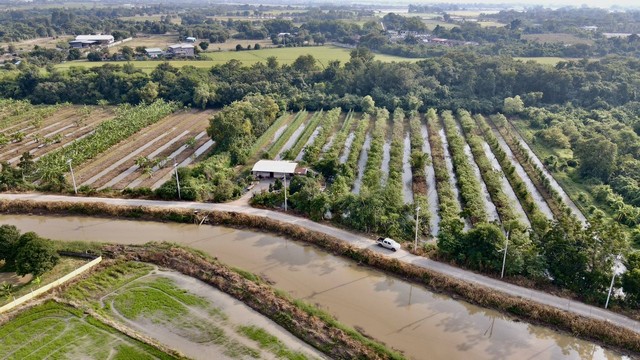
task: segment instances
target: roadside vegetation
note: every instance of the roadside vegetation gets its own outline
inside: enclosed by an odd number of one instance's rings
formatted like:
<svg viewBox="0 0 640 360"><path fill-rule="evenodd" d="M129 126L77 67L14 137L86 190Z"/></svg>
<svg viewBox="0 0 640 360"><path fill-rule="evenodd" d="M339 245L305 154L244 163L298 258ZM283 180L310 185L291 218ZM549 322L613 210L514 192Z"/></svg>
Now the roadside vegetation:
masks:
<svg viewBox="0 0 640 360"><path fill-rule="evenodd" d="M210 223L214 225L249 227L270 231L300 241L308 242L339 255L347 257L361 263L399 275L423 284L434 291L450 293L480 305L498 309L525 320L549 324L578 336L598 339L609 345L636 352L640 350L640 340L635 332L616 327L607 322L583 318L520 298L514 298L443 276L438 273L408 265L369 250L355 248L329 236L261 217L247 215L215 212L210 215ZM39 204L17 201L10 202L2 201L0 210L16 212L28 211L32 212L67 213L134 217L140 219L166 220L192 223L194 214L189 210L144 209L133 207L120 207L104 205L90 205L59 203ZM164 256L159 256L158 249L139 247L107 247L102 252L114 255L124 250L130 256L140 260L150 261L162 266L173 267L166 264L180 265L184 274L197 277L206 273L201 271L207 267L194 259L203 255L189 255L190 261L180 260L181 250L173 250ZM237 275L244 279L248 276Z"/></svg>

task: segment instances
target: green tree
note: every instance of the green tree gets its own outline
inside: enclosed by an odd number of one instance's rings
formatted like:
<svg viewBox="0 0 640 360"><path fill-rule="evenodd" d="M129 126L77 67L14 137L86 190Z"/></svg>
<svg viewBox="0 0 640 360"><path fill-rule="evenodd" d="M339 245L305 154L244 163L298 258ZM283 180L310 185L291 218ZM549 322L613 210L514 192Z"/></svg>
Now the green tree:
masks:
<svg viewBox="0 0 640 360"><path fill-rule="evenodd" d="M376 111L375 107L375 103L373 99L370 95L365 95L362 99L360 104L362 111L368 114L372 114Z"/></svg>
<svg viewBox="0 0 640 360"><path fill-rule="evenodd" d="M596 136L579 140L576 144L574 154L580 161L580 165L579 169L580 175L584 178L592 177L604 181L608 181L615 168L618 152L617 145L602 135L596 135Z"/></svg>
<svg viewBox="0 0 640 360"><path fill-rule="evenodd" d="M199 43L200 48L204 51L206 51L207 50L209 46L209 42L205 41L203 41Z"/></svg>
<svg viewBox="0 0 640 360"><path fill-rule="evenodd" d="M470 268L487 271L498 271L501 266L502 254L498 251L503 248L505 243L505 238L503 232L498 226L488 223L480 223L465 234L463 242L464 244L462 251L463 259L464 264Z"/></svg>
<svg viewBox="0 0 640 360"><path fill-rule="evenodd" d="M6 264L10 264L12 267L15 260L18 244L20 237L20 232L14 225L0 225L0 260L4 260Z"/></svg>
<svg viewBox="0 0 640 360"><path fill-rule="evenodd" d="M19 240L19 249L16 255L15 264L16 262L16 274L23 276L31 273L34 277L38 277L53 268L59 262L59 257L52 242L50 240L42 238L33 232L29 232L22 235Z"/></svg>
<svg viewBox="0 0 640 360"><path fill-rule="evenodd" d="M516 96L512 98L508 97L504 99L503 110L504 113L509 115L518 114L522 113L524 110L524 103L518 94Z"/></svg>
<svg viewBox="0 0 640 360"><path fill-rule="evenodd" d="M313 71L317 69L316 63L316 59L312 55L308 54L309 55L302 55L297 58L294 62L292 66L297 71L304 73L308 73Z"/></svg>
<svg viewBox="0 0 640 360"><path fill-rule="evenodd" d="M159 93L159 88L158 84L152 81L150 81L139 90L138 94L140 99L143 103L150 104L154 102L157 98Z"/></svg>

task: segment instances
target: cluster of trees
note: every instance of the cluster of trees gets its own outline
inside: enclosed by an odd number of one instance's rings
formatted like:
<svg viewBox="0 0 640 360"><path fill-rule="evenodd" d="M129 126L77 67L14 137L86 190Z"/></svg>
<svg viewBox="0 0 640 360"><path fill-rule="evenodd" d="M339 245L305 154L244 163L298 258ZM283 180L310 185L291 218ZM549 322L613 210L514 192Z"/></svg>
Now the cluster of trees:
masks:
<svg viewBox="0 0 640 360"><path fill-rule="evenodd" d="M16 274L22 276L31 274L36 278L50 270L59 262L59 256L53 244L50 240L42 238L33 232L29 232L22 234L14 225L0 225L0 258L4 263L4 270L15 270Z"/></svg>
<svg viewBox="0 0 640 360"><path fill-rule="evenodd" d="M136 103L142 101L141 90L150 87L157 88L157 97L191 106L223 106L253 93L269 94L286 100L289 109L307 108L311 110L337 107L360 110L362 97L370 95L377 105L393 109L400 107L406 110L447 109L466 108L473 112L491 113L502 108L504 98L520 94L526 106L570 103L592 109L607 109L637 101L640 63L637 59L607 58L595 62L583 61L560 63L554 68L532 62L524 63L501 57L484 57L467 52L449 53L438 59L428 59L415 63L384 63L373 60L374 55L367 49L359 48L352 51L350 61L343 65L334 60L321 69L311 55L302 56L293 65L280 65L275 58L250 66L243 66L238 60L215 66L208 70L186 66L179 69L167 64L161 64L149 75L128 64L121 66L110 64L95 68L73 68L68 71L43 72L34 67L21 64L19 72L5 73L0 77L0 96L6 98L27 99L33 102L50 104L64 102L96 104L100 101Z"/></svg>
<svg viewBox="0 0 640 360"><path fill-rule="evenodd" d="M593 191L596 200L612 211L619 222L632 227L640 224L640 159L640 137L637 132L638 128L638 114L631 103L626 106L607 111L597 110L588 111L569 107L552 110L532 107L521 110L521 114L536 133L535 139L552 149L559 151L573 150L569 158L552 155L545 159L546 165L553 171L577 175L574 179L589 187L594 186Z"/></svg>
<svg viewBox="0 0 640 360"><path fill-rule="evenodd" d="M604 8L576 7L566 7L555 9L540 7L533 7L526 10L528 11L503 10L494 14L482 14L483 19L498 21L506 24L510 24L514 21L519 21L521 28L527 33L538 33L553 32L558 33L565 32L575 32L577 28L584 26L597 26L599 32L635 33L640 32L640 12L631 10L625 11L610 11Z"/></svg>
<svg viewBox="0 0 640 360"><path fill-rule="evenodd" d="M229 152L232 164L244 164L248 158L252 143L266 131L276 119L281 110L275 100L269 96L255 95L245 97L242 101L237 101L225 107L211 118L208 133L216 143L216 150L219 152Z"/></svg>

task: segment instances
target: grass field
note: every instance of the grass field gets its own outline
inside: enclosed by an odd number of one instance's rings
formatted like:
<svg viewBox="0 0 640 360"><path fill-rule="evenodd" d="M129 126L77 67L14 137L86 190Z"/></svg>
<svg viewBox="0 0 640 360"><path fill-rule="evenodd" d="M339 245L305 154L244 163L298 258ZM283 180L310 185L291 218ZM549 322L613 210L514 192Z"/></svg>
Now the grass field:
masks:
<svg viewBox="0 0 640 360"><path fill-rule="evenodd" d="M569 58L551 57L514 57L514 60L519 60L524 62L531 61L537 62L537 63L545 65L549 65L554 66L560 62L563 61L578 60L576 59Z"/></svg>
<svg viewBox="0 0 640 360"><path fill-rule="evenodd" d="M291 350L273 334L262 328L255 326L256 316L252 319L239 316L222 298L210 297L220 293L213 289L203 289L186 276L160 270L149 264L134 262L127 262L115 265L96 273L73 286L65 295L68 299L90 307L105 317L130 326L135 330L162 342L168 335L178 340L177 350L184 352L187 356L191 355L189 348L196 344L210 354L223 354L229 358L247 359L264 357L264 352L274 353L280 358L301 360L311 358L306 354Z"/></svg>
<svg viewBox="0 0 640 360"><path fill-rule="evenodd" d="M234 59L240 61L246 65L250 65L260 62L265 62L268 57L275 56L281 64L292 64L299 56L309 54L315 57L320 67L325 67L331 60L338 60L344 63L348 61L350 57L350 49L343 48L332 46L319 46L313 47L278 48L236 52L232 51L211 52L203 53L207 60L177 60L169 61L173 66L180 67L189 65L199 68L209 68L215 65L222 64ZM126 62L97 62L75 61L55 65L59 69L67 69L75 66L92 67L97 67L107 64L124 65ZM143 71L150 72L162 62L160 61L131 61L130 63ZM417 61L420 59L406 58L381 54L376 54L374 59L386 62Z"/></svg>
<svg viewBox="0 0 640 360"><path fill-rule="evenodd" d="M458 25L449 23L439 20L434 20L426 19L428 20L423 20L429 30L431 30L435 29L438 25L447 29L451 29L457 27L458 27Z"/></svg>
<svg viewBox="0 0 640 360"><path fill-rule="evenodd" d="M482 27L502 27L506 26L506 24L493 21L479 21L478 24Z"/></svg>
<svg viewBox="0 0 640 360"><path fill-rule="evenodd" d="M139 46L150 47L166 48L170 45L178 43L178 35L143 35L142 34L134 38L130 41L108 48L111 53L119 51L121 47L127 46L135 49L135 48Z"/></svg>
<svg viewBox="0 0 640 360"><path fill-rule="evenodd" d="M132 339L73 308L53 302L48 302L25 311L0 327L0 358L7 359L81 358L86 359L171 359L172 357L150 346Z"/></svg>
<svg viewBox="0 0 640 360"><path fill-rule="evenodd" d="M26 51L31 50L37 45L44 48L55 48L58 42L67 42L73 38L69 36L61 36L57 38L50 37L40 38L31 39L17 42L0 42L0 47L7 48L11 43L18 50L22 50Z"/></svg>
<svg viewBox="0 0 640 360"><path fill-rule="evenodd" d="M546 34L528 34L522 35L522 38L529 41L533 41L543 43L561 43L574 45L577 44L584 44L591 45L595 42L589 39L580 38L572 34L558 33L548 33Z"/></svg>

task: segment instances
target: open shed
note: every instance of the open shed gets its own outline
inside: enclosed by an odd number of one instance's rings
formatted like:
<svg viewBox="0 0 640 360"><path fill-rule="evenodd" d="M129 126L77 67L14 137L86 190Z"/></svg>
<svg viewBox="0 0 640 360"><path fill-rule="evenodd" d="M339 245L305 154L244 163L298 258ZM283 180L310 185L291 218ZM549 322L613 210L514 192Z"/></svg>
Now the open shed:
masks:
<svg viewBox="0 0 640 360"><path fill-rule="evenodd" d="M297 163L289 161L265 160L260 160L253 166L252 170L252 174L257 177L262 178L282 178L286 175L292 176L297 173Z"/></svg>

